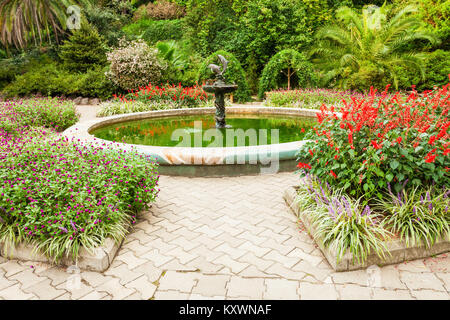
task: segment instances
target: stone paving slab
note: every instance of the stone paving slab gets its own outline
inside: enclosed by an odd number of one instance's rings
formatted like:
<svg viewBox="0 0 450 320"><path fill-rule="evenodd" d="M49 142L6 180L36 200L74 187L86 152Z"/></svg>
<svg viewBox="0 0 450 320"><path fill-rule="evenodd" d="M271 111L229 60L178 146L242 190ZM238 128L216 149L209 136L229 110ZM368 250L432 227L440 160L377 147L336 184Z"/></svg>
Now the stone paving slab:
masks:
<svg viewBox="0 0 450 320"><path fill-rule="evenodd" d="M74 272L70 269L52 266L44 263L34 263L0 259L0 299L255 299L450 299L450 255L446 254L399 264L349 272L335 272L299 222L294 219L282 197L286 187L296 185L299 178L289 172L271 175L213 178L195 178L162 176L160 181L161 191L156 202L149 211L141 214L139 221L124 242L110 268L105 272Z"/></svg>

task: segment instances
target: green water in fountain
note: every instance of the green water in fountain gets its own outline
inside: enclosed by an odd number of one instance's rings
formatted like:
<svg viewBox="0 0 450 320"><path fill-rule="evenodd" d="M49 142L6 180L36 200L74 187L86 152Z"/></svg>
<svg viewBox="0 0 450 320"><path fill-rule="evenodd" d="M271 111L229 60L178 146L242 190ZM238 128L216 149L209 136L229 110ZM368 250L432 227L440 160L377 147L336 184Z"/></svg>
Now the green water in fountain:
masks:
<svg viewBox="0 0 450 320"><path fill-rule="evenodd" d="M175 147L226 147L245 146L264 145L297 141L302 140L307 132L317 123L312 118L290 118L285 116L235 115L231 114L226 117L227 124L233 127L229 129L216 129L214 117L210 115L174 117L138 120L119 123L100 128L91 132L95 137L106 140L132 144Z"/></svg>

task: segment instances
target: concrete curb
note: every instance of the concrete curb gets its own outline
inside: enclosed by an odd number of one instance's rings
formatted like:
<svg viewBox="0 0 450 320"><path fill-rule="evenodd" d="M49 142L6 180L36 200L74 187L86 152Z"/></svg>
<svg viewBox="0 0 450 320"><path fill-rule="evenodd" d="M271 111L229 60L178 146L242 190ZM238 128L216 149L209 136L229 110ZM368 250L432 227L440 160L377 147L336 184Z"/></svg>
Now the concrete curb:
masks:
<svg viewBox="0 0 450 320"><path fill-rule="evenodd" d="M154 157L160 165L175 166L206 166L248 164L261 164L266 165L269 160L274 159L278 161L287 160L294 160L299 149L307 140L303 140L277 144L242 147L220 147L202 148L170 147L139 145L103 140L95 137L90 133L94 130L109 125L135 120L170 117L176 116L209 115L213 116L215 108L190 108L182 109L160 110L126 114L121 114L78 123L64 131L63 135L70 139L79 139L83 141L112 145L125 150L136 150L144 154ZM315 119L316 114L321 111L314 109L280 108L265 107L229 107L226 114L253 115L270 115L292 117L303 117Z"/></svg>
<svg viewBox="0 0 450 320"><path fill-rule="evenodd" d="M65 257L58 263L58 266L63 266L67 267L75 264L79 269L98 272L103 272L107 270L111 264L121 244L116 243L113 239L108 238L102 246L94 249L92 253L84 248L80 249L78 260L77 262L73 261L71 258ZM14 259L24 261L28 261L43 262L53 264L53 261L44 255L36 251L32 244L24 243L20 243L12 247L4 245L6 243L0 243L0 256L9 259Z"/></svg>
<svg viewBox="0 0 450 320"><path fill-rule="evenodd" d="M293 212L303 223L307 231L311 235L331 266L336 271L348 271L362 269L366 268L372 265L376 265L380 266L384 265L397 264L405 261L426 258L450 251L450 244L449 237L444 237L438 240L430 249L424 245L416 245L409 248L406 244L403 240L393 240L386 243L388 250L385 259L378 257L375 253L371 253L363 264L353 261L351 253L346 252L341 261L337 264L337 252L330 248L324 246L322 239L316 236L316 231L308 216L302 214L299 207L296 202L297 192L295 187L290 187L284 191L283 197L288 206Z"/></svg>

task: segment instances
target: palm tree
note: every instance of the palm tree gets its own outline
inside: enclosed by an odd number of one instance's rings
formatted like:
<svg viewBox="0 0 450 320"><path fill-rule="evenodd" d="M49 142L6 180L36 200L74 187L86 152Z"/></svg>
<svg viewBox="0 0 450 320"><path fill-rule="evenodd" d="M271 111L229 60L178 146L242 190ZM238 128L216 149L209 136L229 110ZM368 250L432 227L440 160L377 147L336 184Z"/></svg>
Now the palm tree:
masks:
<svg viewBox="0 0 450 320"><path fill-rule="evenodd" d="M42 45L45 37L51 44L51 37L53 33L57 42L59 42L59 37L64 31L66 25L67 15L66 11L69 6L74 4L83 5L90 5L90 0L0 0L0 39L5 47L12 45L18 48L23 48L27 46L32 39L35 45Z"/></svg>
<svg viewBox="0 0 450 320"><path fill-rule="evenodd" d="M317 42L310 54L321 70L325 71L324 78L326 83L345 89L360 89L368 85L385 85L387 81L392 81L395 87L398 88L398 71L402 68L413 68L418 71L424 80L425 74L423 53L411 50L409 44L418 40L424 40L432 44L439 43L438 39L432 34L419 29L421 22L414 14L417 9L413 6L408 6L404 8L391 18L387 19L385 6L380 8L372 6L363 10L361 15L353 9L343 6L336 11L337 25L326 26L319 29L316 35Z"/></svg>

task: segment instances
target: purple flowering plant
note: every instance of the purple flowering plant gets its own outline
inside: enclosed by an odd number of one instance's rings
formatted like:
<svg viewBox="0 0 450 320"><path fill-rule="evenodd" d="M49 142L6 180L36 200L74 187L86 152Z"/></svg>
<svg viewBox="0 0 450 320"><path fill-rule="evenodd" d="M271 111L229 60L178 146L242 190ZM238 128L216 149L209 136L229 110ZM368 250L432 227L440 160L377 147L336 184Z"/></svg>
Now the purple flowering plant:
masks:
<svg viewBox="0 0 450 320"><path fill-rule="evenodd" d="M450 198L450 190L446 187L431 186L427 188L421 188L417 187L409 190L405 189L399 192L394 192L388 184L388 195L377 202L376 210L383 213L387 227L405 241L407 245L414 245L418 243L424 243L429 247L442 237L450 238L450 214L449 210Z"/></svg>
<svg viewBox="0 0 450 320"><path fill-rule="evenodd" d="M369 205L362 205L360 200L356 200L348 196L341 190L332 188L329 184L306 172L303 168L304 172L304 176L297 190L298 194L296 201L299 206L302 215L307 215L311 222L315 230L315 236L323 242L324 246L334 249L337 253L337 263L341 260L344 254L348 251L352 254L353 260L361 263L366 260L368 255L374 251L378 256L385 258L387 250L384 240L389 239L391 233L386 230L383 220L380 215L373 211Z"/></svg>

